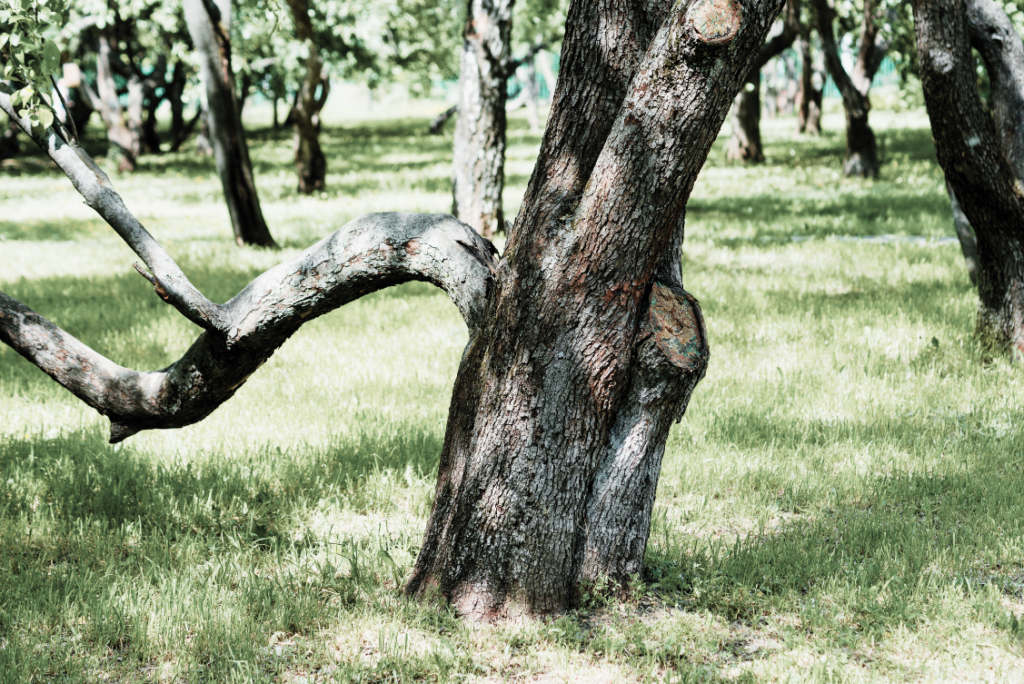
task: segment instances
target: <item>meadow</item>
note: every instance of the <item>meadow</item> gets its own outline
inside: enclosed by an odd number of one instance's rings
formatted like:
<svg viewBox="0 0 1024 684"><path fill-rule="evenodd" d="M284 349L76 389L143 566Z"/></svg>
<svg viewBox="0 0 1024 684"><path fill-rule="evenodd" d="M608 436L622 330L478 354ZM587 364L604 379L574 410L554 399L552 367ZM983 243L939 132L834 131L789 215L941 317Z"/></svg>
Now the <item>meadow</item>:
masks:
<svg viewBox="0 0 1024 684"><path fill-rule="evenodd" d="M443 605L412 602L400 593L426 527L454 372L468 334L445 293L418 282L374 294L304 326L234 397L201 425L138 435L117 446L106 444L106 422L8 348L0 345L0 682L1024 682L1024 420L1021 370L977 347L972 334L976 298L953 236L949 207L923 113L872 112L884 153L880 181L842 179L842 118L833 112L821 137L797 136L793 119L765 121L767 164L746 168L724 162L726 135L717 142L689 203L683 273L687 288L703 303L712 353L709 370L667 446L644 575L634 578L625 597L589 586L579 609L556 618L499 626L466 625ZM257 181L279 252L235 247L211 160L184 153L143 157L139 173L112 178L129 206L211 300L225 301L259 273L368 210L448 211L451 137L424 135L430 112L400 117L378 113L327 121L328 191L312 198L295 195L289 132L249 122ZM117 362L138 369L162 368L183 354L198 330L160 300L130 266L137 259L38 155L28 154L0 165L0 287ZM514 115L509 134L507 212L517 211L540 140ZM103 154L102 131L91 130L90 150Z"/></svg>

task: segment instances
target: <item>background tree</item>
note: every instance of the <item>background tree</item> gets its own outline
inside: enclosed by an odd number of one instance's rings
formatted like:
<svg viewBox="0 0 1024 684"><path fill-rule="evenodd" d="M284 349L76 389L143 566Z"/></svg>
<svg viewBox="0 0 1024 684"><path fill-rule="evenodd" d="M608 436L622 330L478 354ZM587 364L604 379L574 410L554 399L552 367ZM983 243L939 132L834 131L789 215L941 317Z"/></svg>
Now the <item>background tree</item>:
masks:
<svg viewBox="0 0 1024 684"><path fill-rule="evenodd" d="M827 69L842 96L847 126L846 157L843 164L844 174L848 176L877 177L879 168L876 138L868 122L870 107L869 92L873 78L886 54L889 41L879 33L877 25L879 4L876 0L864 0L856 60L852 73L848 73L843 65L834 32L835 12L827 0L813 0L817 28L821 41Z"/></svg>
<svg viewBox="0 0 1024 684"><path fill-rule="evenodd" d="M507 86L510 57L513 0L468 0L460 63L458 110L453 153L453 214L484 236L492 236L505 225L502 201L504 178Z"/></svg>
<svg viewBox="0 0 1024 684"><path fill-rule="evenodd" d="M788 0L782 20L775 35L769 38L759 52L753 67L743 87L736 98L732 116L732 132L727 151L727 158L733 160L763 162L764 156L760 132L761 106L761 71L768 62L779 55L793 44L800 32L801 10L800 0Z"/></svg>
<svg viewBox="0 0 1024 684"><path fill-rule="evenodd" d="M231 395L302 323L367 293L406 280L428 280L446 289L464 316L471 335L456 378L432 515L408 591L415 593L441 592L461 613L481 618L562 610L575 602L582 583L608 576L622 581L641 570L660 465L670 425L682 415L708 361L707 339L698 303L682 289L680 265L685 207L699 170L782 2L739 3L733 0L620 6L576 0L570 8L559 84L536 169L504 255L498 262L489 243L450 217L375 213L356 220L292 260L264 273L227 304L217 305L204 297L124 206L111 184L78 146L20 116L18 122L71 179L87 201L143 259L158 294L204 331L181 360L158 372L139 373L115 365L10 297L0 294L0 338L110 420L115 442L143 429L175 427L201 420ZM0 85L0 109L16 117L10 87Z"/></svg>
<svg viewBox="0 0 1024 684"><path fill-rule="evenodd" d="M990 0L917 0L914 4L918 64L939 163L943 169L952 199L959 204L976 233L979 304L976 331L984 346L994 350L1011 349L1015 355L1024 354L1024 203L1020 191L1024 170L1024 44L1002 8ZM991 116L984 108L978 90L972 44L981 55L990 84Z"/></svg>
<svg viewBox="0 0 1024 684"><path fill-rule="evenodd" d="M263 216L254 180L252 167L241 121L231 56L231 0L184 0L184 12L188 29L194 44L207 99L207 118L214 155L237 242L241 245L275 246Z"/></svg>
<svg viewBox="0 0 1024 684"><path fill-rule="evenodd" d="M811 21L801 21L799 37L797 42L801 58L801 73L796 106L799 132L818 136L821 132L821 120L823 93L825 81L824 67L818 63L812 44L811 35Z"/></svg>

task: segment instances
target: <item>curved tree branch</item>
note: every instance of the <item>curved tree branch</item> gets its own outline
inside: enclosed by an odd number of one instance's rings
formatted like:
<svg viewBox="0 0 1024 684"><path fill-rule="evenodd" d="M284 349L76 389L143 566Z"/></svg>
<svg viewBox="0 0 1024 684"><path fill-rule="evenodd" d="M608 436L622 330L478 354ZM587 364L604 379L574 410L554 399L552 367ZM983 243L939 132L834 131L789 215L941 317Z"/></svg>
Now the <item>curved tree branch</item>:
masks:
<svg viewBox="0 0 1024 684"><path fill-rule="evenodd" d="M90 348L16 300L0 292L0 339L111 421L111 443L118 442L141 430L182 427L202 420L229 398L303 323L381 288L413 280L430 282L445 290L460 310L473 335L483 321L495 265L493 247L470 228L448 215L384 213L362 215L299 256L264 273L220 309L224 332L204 331L180 360L161 371L141 372L121 367Z"/></svg>
<svg viewBox="0 0 1024 684"><path fill-rule="evenodd" d="M57 165L68 177L89 206L97 212L144 262L156 278L160 295L190 321L207 330L223 329L222 313L220 307L209 300L193 286L175 262L130 212L106 175L80 146L74 143L65 143L52 128L34 130L29 120L19 117L10 101L11 88L0 82L0 107Z"/></svg>

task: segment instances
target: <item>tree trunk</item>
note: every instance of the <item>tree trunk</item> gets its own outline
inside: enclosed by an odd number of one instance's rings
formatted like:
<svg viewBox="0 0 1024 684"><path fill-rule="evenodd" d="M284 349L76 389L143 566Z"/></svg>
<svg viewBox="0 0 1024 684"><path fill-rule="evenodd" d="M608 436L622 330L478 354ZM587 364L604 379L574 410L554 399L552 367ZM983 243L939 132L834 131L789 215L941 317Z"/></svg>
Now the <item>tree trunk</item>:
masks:
<svg viewBox="0 0 1024 684"><path fill-rule="evenodd" d="M229 37L231 11L230 0L185 0L184 5L187 26L199 58L201 75L205 88L208 108L206 117L215 158L237 243L271 247L275 245L262 214L236 98Z"/></svg>
<svg viewBox="0 0 1024 684"><path fill-rule="evenodd" d="M740 6L737 2L656 3L646 14L640 3L609 4L576 0L569 9L561 74L539 159L497 273L491 313L466 350L456 379L433 511L408 590L413 593L441 592L462 613L481 619L564 610L577 600L581 584L608 576L621 581L642 570L655 488L670 423L680 417L707 363L707 344L698 305L681 288L679 262L685 205L694 182L736 92L747 77L781 1Z"/></svg>
<svg viewBox="0 0 1024 684"><path fill-rule="evenodd" d="M955 195L953 188L947 183L947 192L950 199L955 231L965 259L965 263L971 283L976 286L978 282L978 254L977 239L974 232Z"/></svg>
<svg viewBox="0 0 1024 684"><path fill-rule="evenodd" d="M453 156L453 214L485 236L491 236L504 227L503 201L507 86L513 0L469 0L460 64L459 97Z"/></svg>
<svg viewBox="0 0 1024 684"><path fill-rule="evenodd" d="M11 119L6 127L0 135L0 161L12 158L18 155L19 149L18 133L19 129L15 121Z"/></svg>
<svg viewBox="0 0 1024 684"><path fill-rule="evenodd" d="M458 105L453 105L443 112L437 115L432 121L427 132L432 135L439 135L443 130L444 126L451 118L457 114L458 110Z"/></svg>
<svg viewBox="0 0 1024 684"><path fill-rule="evenodd" d="M760 91L761 73L757 71L749 76L736 98L732 111L732 133L727 151L727 160L761 163L765 160L760 133L761 106Z"/></svg>
<svg viewBox="0 0 1024 684"><path fill-rule="evenodd" d="M800 0L787 0L786 13L779 33L766 42L759 52L753 68L744 85L736 97L733 110L732 123L732 133L727 151L727 159L759 163L765 160L760 133L761 105L760 89L761 79L761 69L773 58L780 54L793 43L799 33L800 21Z"/></svg>
<svg viewBox="0 0 1024 684"><path fill-rule="evenodd" d="M847 130L846 156L843 167L845 176L878 177L879 168L876 139L869 123L870 101L868 97L872 80L888 49L888 43L878 37L874 17L876 6L874 0L864 0L864 6L857 60L852 75L847 73L841 62L833 28L834 12L826 0L814 0L814 9L817 16L817 26L825 58L826 67L842 96L846 116Z"/></svg>
<svg viewBox="0 0 1024 684"><path fill-rule="evenodd" d="M949 186L975 231L977 245L979 306L976 331L984 346L994 351L1011 349L1016 357L1024 353L1024 202L1020 191L1024 170L1024 44L1001 8L990 0L917 0L914 4L915 26L922 84L939 161ZM977 91L972 45L979 50L991 82L992 116L986 114Z"/></svg>
<svg viewBox="0 0 1024 684"><path fill-rule="evenodd" d="M822 130L820 126L824 79L813 60L809 25L801 25L801 32L799 42L802 63L800 83L797 100L798 122L798 129L800 133L820 135Z"/></svg>
<svg viewBox="0 0 1024 684"><path fill-rule="evenodd" d="M108 139L119 155L118 170L123 173L135 171L142 144L142 115L143 85L140 79L134 76L128 81L128 111L122 108L112 66L113 38L104 32L99 35L96 62L97 66L96 89L95 94L84 80L81 85L81 91L90 108L99 113L107 129Z"/></svg>
<svg viewBox="0 0 1024 684"><path fill-rule="evenodd" d="M317 46L310 17L308 0L288 0L296 30L296 37L306 43L308 52L305 65L305 73L295 105L295 134L294 151L299 193L309 194L323 190L326 178L327 162L319 142L320 114L329 92L329 86L324 69L324 63Z"/></svg>
<svg viewBox="0 0 1024 684"><path fill-rule="evenodd" d="M165 97L168 101L171 113L171 120L170 133L172 149L177 149L187 135L188 124L185 119L183 98L185 86L187 82L184 63L177 60L172 71L171 81L165 89Z"/></svg>
<svg viewBox="0 0 1024 684"><path fill-rule="evenodd" d="M54 130L37 131L26 118L17 123L71 179L80 193L144 261L157 294L204 331L181 359L163 370L140 374L115 365L18 302L0 292L0 338L111 421L111 440L120 441L138 430L186 425L202 419L228 398L302 323L377 289L409 280L426 280L445 288L462 313L470 334L454 386L434 505L408 592L446 596L462 614L480 619L561 611L573 605L583 584L607 577L622 581L642 570L659 470L670 424L681 417L706 368L709 348L699 306L682 288L680 262L686 202L736 93L748 74L782 0L742 4L737 0L614 4L573 0L568 12L562 71L537 165L501 262L486 239L448 216L377 214L359 218L292 260L265 272L225 305L208 301L126 208L103 173L76 143L58 144ZM0 109L14 116L10 88L0 82Z"/></svg>

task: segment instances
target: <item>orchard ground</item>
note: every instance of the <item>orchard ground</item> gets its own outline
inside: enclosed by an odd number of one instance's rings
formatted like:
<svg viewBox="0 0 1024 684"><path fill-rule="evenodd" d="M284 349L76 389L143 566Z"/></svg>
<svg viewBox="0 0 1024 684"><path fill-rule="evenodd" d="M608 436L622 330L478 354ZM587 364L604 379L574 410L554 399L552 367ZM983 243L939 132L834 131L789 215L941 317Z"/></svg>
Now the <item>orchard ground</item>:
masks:
<svg viewBox="0 0 1024 684"><path fill-rule="evenodd" d="M798 136L792 118L764 122L768 164L748 168L724 163L724 133L699 179L688 209L683 280L705 308L712 354L707 375L668 442L644 576L635 578L625 598L590 586L579 610L555 619L500 626L468 626L442 605L411 602L400 594L426 527L452 383L467 331L445 293L421 283L379 292L304 326L230 401L202 424L180 430L143 433L116 447L106 444L106 422L5 346L0 351L0 681L23 682L275 681L697 682L1024 681L1024 423L1022 371L1000 358L987 358L972 339L975 297L953 236L950 210L922 111L871 113L881 140L882 176L877 182L841 179L842 118L833 111L820 138ZM143 157L138 174L112 178L128 204L210 298L224 302L258 273L367 211L449 211L451 137L423 135L432 110L381 105L362 121L362 105L325 126L329 190L313 198L295 195L290 131L270 131L268 111L249 123L257 181L279 252L235 248L212 160L181 154ZM165 366L185 352L197 330L158 298L130 266L136 258L39 156L23 156L0 166L0 287L122 365L145 370ZM540 142L518 113L510 121L507 212L517 210ZM102 131L92 130L93 151L103 152Z"/></svg>

